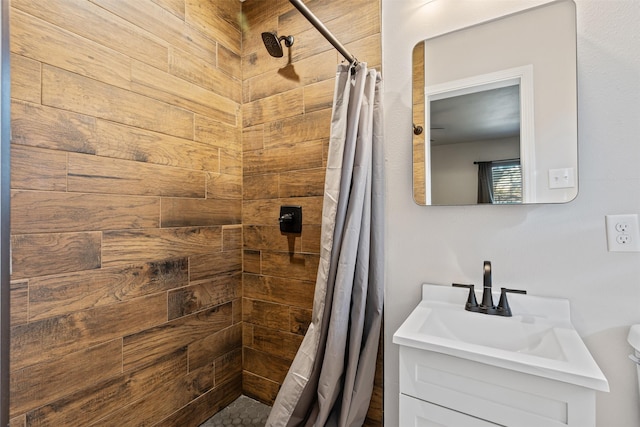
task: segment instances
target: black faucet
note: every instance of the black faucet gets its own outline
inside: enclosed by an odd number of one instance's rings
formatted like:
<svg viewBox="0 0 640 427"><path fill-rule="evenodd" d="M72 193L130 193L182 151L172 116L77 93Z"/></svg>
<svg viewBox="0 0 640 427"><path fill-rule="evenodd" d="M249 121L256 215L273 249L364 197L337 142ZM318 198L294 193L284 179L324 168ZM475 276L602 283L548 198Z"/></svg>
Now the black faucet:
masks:
<svg viewBox="0 0 640 427"><path fill-rule="evenodd" d="M524 290L509 289L502 287L499 302L497 306L494 305L492 295L491 261L484 261L483 278L483 292L482 303L478 305L473 284L468 285L453 283L452 286L457 287L464 287L469 289L469 295L464 310L492 315L497 315L511 318L512 314L506 295L508 293L512 293L527 294Z"/></svg>
<svg viewBox="0 0 640 427"><path fill-rule="evenodd" d="M485 313L495 308L494 307L492 296L492 286L491 265L490 261L484 261L483 272L483 293L482 302L480 306L480 311Z"/></svg>

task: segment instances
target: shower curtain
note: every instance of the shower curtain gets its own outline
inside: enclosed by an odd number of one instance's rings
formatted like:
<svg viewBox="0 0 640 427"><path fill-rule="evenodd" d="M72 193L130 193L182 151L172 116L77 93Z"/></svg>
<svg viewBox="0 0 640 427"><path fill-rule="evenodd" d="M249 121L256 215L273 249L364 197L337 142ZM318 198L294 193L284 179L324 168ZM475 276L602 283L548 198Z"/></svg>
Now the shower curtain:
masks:
<svg viewBox="0 0 640 427"><path fill-rule="evenodd" d="M266 426L361 426L365 419L372 393L382 318L383 278L383 173L381 78L376 69L368 69L365 62L355 66L339 65L337 70L328 161L326 173L321 238L321 251L314 298L312 321L276 399Z"/></svg>

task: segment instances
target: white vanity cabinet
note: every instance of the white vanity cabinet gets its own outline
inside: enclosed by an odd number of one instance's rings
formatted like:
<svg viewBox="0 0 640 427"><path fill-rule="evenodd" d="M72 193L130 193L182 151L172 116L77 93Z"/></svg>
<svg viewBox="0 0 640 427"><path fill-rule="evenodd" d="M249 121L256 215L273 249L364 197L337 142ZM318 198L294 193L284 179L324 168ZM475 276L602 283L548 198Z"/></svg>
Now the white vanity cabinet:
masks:
<svg viewBox="0 0 640 427"><path fill-rule="evenodd" d="M504 318L465 311L466 292L448 287L424 284L422 301L393 336L393 342L399 345L400 427L485 427L496 426L519 427L595 427L596 391L608 391L608 383L570 322L568 301L564 300L514 294L511 304L515 316Z"/></svg>
<svg viewBox="0 0 640 427"><path fill-rule="evenodd" d="M595 427L595 390L505 369L439 353L401 346L400 353L400 426L433 427L491 426L528 427Z"/></svg>

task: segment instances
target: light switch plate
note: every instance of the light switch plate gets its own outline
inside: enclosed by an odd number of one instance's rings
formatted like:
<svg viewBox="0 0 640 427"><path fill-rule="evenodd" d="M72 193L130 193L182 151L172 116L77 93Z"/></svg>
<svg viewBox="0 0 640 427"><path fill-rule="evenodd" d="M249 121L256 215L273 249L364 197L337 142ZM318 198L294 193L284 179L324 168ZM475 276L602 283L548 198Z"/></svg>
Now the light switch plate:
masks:
<svg viewBox="0 0 640 427"><path fill-rule="evenodd" d="M574 168L562 168L560 169L549 169L548 173L549 175L549 189L571 188L575 187Z"/></svg>

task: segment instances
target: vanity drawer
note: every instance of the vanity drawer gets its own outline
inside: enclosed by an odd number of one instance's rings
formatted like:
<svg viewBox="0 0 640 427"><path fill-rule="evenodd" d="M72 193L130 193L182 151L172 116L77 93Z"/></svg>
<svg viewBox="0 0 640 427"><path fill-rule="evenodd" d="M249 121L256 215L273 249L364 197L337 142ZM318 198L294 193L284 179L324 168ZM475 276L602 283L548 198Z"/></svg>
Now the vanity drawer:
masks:
<svg viewBox="0 0 640 427"><path fill-rule="evenodd" d="M490 420L500 425L523 427L559 427L563 426L588 427L595 427L595 393L591 390L565 383L514 371L439 353L401 346L400 351L400 393L409 396L486 420Z"/></svg>
<svg viewBox="0 0 640 427"><path fill-rule="evenodd" d="M426 427L494 427L499 425L449 409L401 394L399 405L400 414L399 423L400 426Z"/></svg>

